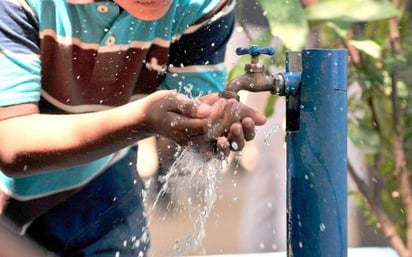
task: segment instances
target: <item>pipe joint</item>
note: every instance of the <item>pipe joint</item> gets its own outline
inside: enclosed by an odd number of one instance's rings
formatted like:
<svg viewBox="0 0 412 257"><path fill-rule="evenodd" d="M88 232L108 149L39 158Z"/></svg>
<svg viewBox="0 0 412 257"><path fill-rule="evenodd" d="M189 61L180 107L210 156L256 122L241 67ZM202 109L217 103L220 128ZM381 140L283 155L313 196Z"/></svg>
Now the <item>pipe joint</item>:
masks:
<svg viewBox="0 0 412 257"><path fill-rule="evenodd" d="M275 75L274 84L274 91L270 92L273 94L277 94L281 96L283 96L296 95L298 92L300 87L301 81L301 72L286 72L282 73L279 73Z"/></svg>

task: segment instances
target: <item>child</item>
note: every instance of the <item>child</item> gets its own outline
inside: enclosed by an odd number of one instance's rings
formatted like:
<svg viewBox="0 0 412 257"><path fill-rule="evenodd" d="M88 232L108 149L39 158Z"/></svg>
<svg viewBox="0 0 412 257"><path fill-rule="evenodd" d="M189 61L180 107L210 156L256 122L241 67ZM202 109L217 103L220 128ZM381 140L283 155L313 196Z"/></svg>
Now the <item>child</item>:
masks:
<svg viewBox="0 0 412 257"><path fill-rule="evenodd" d="M227 154L231 142L237 143L240 151L245 141L253 139L255 126L265 123L265 116L233 100L220 99L216 92L223 89L225 78L224 60L225 48L234 24L234 2L228 0L0 0L0 103L0 191L6 200L0 203L0 213L8 218L25 234L45 248L62 256L145 256L150 242L143 213L142 198L143 184L136 171L136 141L154 135L165 137L181 145L191 142L212 143L218 150ZM180 93L198 96L196 100Z"/></svg>

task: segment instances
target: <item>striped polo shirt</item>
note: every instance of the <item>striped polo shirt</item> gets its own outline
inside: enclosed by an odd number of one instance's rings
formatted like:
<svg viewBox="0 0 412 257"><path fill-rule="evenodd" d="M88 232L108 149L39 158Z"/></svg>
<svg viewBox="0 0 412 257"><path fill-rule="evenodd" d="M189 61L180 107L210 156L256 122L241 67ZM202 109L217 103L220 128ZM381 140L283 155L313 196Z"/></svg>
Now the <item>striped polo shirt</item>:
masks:
<svg viewBox="0 0 412 257"><path fill-rule="evenodd" d="M27 114L22 107L28 103L37 102L41 113L80 113L97 111L122 105L136 98L142 94L147 94L159 89L173 89L194 96L222 90L226 77L226 71L223 64L226 44L232 32L234 21L234 0L174 0L168 12L159 20L151 21L142 21L131 15L112 1L84 0L0 0L0 74L0 107L9 107L0 111L0 119ZM0 189L16 199L24 201L38 198L82 186L106 169L116 158L116 153L87 164L68 169L20 178L9 178L0 171Z"/></svg>

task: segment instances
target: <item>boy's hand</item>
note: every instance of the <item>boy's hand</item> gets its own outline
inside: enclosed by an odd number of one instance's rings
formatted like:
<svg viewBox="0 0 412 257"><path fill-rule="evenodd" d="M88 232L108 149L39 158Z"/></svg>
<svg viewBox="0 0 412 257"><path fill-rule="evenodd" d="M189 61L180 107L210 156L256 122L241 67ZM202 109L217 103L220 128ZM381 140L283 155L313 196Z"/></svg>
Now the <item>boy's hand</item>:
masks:
<svg viewBox="0 0 412 257"><path fill-rule="evenodd" d="M144 124L149 132L163 136L172 140L181 145L185 145L189 142L206 140L208 132L208 123L207 119L212 109L210 105L193 100L184 95L171 91L159 91L148 96L146 101L150 101L145 111L145 120Z"/></svg>
<svg viewBox="0 0 412 257"><path fill-rule="evenodd" d="M208 104L212 106L212 109L208 117L208 122L209 130L208 134L209 140L215 139L216 141L217 148L228 154L229 150L238 151L243 149L245 142L253 139L255 135L255 126L263 125L266 121L266 119L264 115L233 99L225 99L221 98L216 94L211 94L206 96L200 97L200 101Z"/></svg>
<svg viewBox="0 0 412 257"><path fill-rule="evenodd" d="M255 126L263 125L267 119L262 114L233 99L224 99L215 94L206 95L194 100L172 91L158 91L148 97L149 105L146 111L146 127L153 129L155 133L170 139L181 145L187 145L189 142L209 147L200 147L206 149L211 149L210 145L215 145L218 151L222 151L227 155L231 150L238 151L242 150L246 141L252 140L255 135Z"/></svg>

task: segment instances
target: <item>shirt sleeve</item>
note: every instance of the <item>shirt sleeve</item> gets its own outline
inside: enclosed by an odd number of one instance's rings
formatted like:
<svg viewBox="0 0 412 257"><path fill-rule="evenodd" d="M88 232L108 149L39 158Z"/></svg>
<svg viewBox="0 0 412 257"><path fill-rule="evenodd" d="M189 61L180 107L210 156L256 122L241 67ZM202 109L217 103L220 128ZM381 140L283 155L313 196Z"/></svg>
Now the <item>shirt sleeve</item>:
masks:
<svg viewBox="0 0 412 257"><path fill-rule="evenodd" d="M28 5L22 0L11 1L5 0L0 0L0 77L2 82L0 84L0 118L27 114L27 109L21 107L24 105L39 102L41 86L40 82L41 74L39 52L38 22ZM36 112L37 108L30 108L30 112Z"/></svg>
<svg viewBox="0 0 412 257"><path fill-rule="evenodd" d="M224 63L227 43L229 40L233 31L235 20L234 2L224 7L213 15L208 14L208 19L202 17L198 23L188 28L186 32L175 42L170 46L170 64L164 81L161 86L164 89L174 89L194 97L212 92L221 91L225 85L227 72Z"/></svg>

